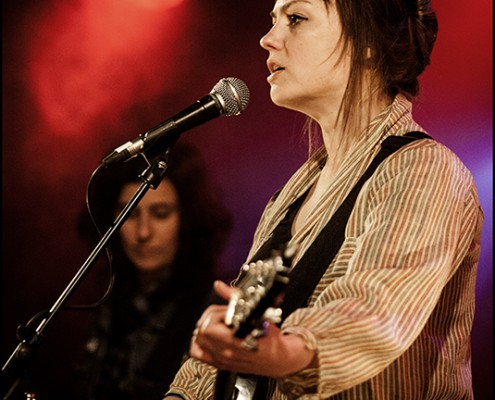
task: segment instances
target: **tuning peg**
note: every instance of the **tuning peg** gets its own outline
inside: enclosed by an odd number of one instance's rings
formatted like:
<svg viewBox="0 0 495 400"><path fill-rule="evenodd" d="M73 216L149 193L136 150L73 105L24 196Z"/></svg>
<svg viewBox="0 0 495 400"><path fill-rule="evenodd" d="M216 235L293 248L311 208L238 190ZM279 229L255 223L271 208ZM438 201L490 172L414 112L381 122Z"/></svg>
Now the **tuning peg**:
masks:
<svg viewBox="0 0 495 400"><path fill-rule="evenodd" d="M263 315L264 319L273 323L276 324L280 323L282 318L282 309L280 308L268 307Z"/></svg>

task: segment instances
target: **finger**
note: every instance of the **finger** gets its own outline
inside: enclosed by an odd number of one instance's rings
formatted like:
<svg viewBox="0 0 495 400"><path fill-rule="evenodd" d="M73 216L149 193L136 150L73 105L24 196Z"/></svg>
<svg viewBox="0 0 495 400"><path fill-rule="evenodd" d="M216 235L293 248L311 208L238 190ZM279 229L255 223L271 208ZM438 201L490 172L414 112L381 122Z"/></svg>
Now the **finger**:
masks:
<svg viewBox="0 0 495 400"><path fill-rule="evenodd" d="M239 344L235 343L240 339L235 338L231 330L221 321L217 321L213 318L196 330L199 332L195 338L195 344L199 346L202 351L209 353L215 358L219 354L221 354L225 351L232 348L235 350Z"/></svg>
<svg viewBox="0 0 495 400"><path fill-rule="evenodd" d="M198 329L198 333L200 334L204 334L205 331L210 323L212 318L212 313L208 314L199 326Z"/></svg>
<svg viewBox="0 0 495 400"><path fill-rule="evenodd" d="M195 359L213 366L216 368L240 372L253 373L260 368L258 366L253 369L253 365L257 365L252 357L255 352L245 349L238 343L235 347L231 346L224 347L218 343L214 344L203 338L199 338L196 342L192 343L190 350L190 356Z"/></svg>
<svg viewBox="0 0 495 400"><path fill-rule="evenodd" d="M191 357L200 361L203 362L213 365L213 357L198 344L197 340L192 340L190 348L189 353Z"/></svg>
<svg viewBox="0 0 495 400"><path fill-rule="evenodd" d="M222 359L227 354L234 354L232 350L229 351L230 345L229 344L230 340L225 341L218 336L225 337L225 332L218 334L218 326L210 326L206 335L206 336L198 332L198 335L191 341L189 353L191 357L214 366L218 367L218 361Z"/></svg>
<svg viewBox="0 0 495 400"><path fill-rule="evenodd" d="M212 318L214 320L220 320L222 319L224 314L225 314L226 306L220 305L212 305L207 308L203 313L199 319L196 324L196 328L198 328L198 329L204 324L207 319L211 321L208 322L211 322Z"/></svg>

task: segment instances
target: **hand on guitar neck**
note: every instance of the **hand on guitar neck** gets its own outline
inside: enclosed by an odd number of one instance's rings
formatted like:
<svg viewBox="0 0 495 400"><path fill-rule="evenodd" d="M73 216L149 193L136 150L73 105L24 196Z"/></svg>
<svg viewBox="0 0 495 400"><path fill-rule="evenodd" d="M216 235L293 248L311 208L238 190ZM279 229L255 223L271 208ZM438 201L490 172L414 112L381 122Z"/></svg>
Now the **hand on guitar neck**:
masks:
<svg viewBox="0 0 495 400"><path fill-rule="evenodd" d="M229 301L229 305L213 305L207 308L199 320L191 342L190 356L215 367L219 370L218 379L228 379L224 372L229 371L236 374L259 375L273 377L280 377L294 373L308 367L315 358L315 352L307 348L304 341L300 336L292 334L282 334L280 328L273 322L266 319L277 315L276 308L287 282L287 269L275 258L245 265L235 288L220 281L215 282L214 289L219 296ZM232 399L221 395L214 399Z"/></svg>

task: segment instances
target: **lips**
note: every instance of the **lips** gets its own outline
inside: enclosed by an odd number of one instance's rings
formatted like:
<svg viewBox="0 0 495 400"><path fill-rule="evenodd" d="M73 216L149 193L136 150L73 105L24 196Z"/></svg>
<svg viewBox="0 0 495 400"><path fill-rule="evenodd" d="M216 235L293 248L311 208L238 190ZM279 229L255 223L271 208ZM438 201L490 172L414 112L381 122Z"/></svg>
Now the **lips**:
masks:
<svg viewBox="0 0 495 400"><path fill-rule="evenodd" d="M135 257L144 258L154 257L157 255L155 254L160 254L160 250L153 248L138 246L136 246L131 248L131 252L133 253Z"/></svg>
<svg viewBox="0 0 495 400"><path fill-rule="evenodd" d="M285 68L274 62L270 60L268 60L267 63L268 68L271 74L272 74L279 71L284 70Z"/></svg>

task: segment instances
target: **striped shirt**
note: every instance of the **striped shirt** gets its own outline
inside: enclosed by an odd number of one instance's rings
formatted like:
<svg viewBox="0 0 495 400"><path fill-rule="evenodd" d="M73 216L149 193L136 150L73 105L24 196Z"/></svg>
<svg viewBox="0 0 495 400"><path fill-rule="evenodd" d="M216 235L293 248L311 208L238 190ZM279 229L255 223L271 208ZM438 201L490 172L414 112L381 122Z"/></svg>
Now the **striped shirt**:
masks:
<svg viewBox="0 0 495 400"><path fill-rule="evenodd" d="M419 399L472 399L471 358L470 337L474 313L476 273L479 257L483 216L472 175L454 153L434 140L424 139L406 145L384 161L362 188L348 222L342 246L315 289L306 307L297 310L287 317L282 326L283 331L301 335L318 354L318 368L309 368L272 382L269 398L275 400L296 399ZM292 239L299 244L293 261L295 265L343 201L380 149L381 142L390 135L402 135L410 131L425 131L412 119L412 104L401 95L371 123L369 130L352 148L332 183L302 227ZM267 240L294 200L309 189L319 176L326 153L323 147L296 171L276 197L269 202L262 215L247 260ZM212 397L216 370L190 358L181 368L170 388L170 392L179 394L186 399L204 400Z"/></svg>

